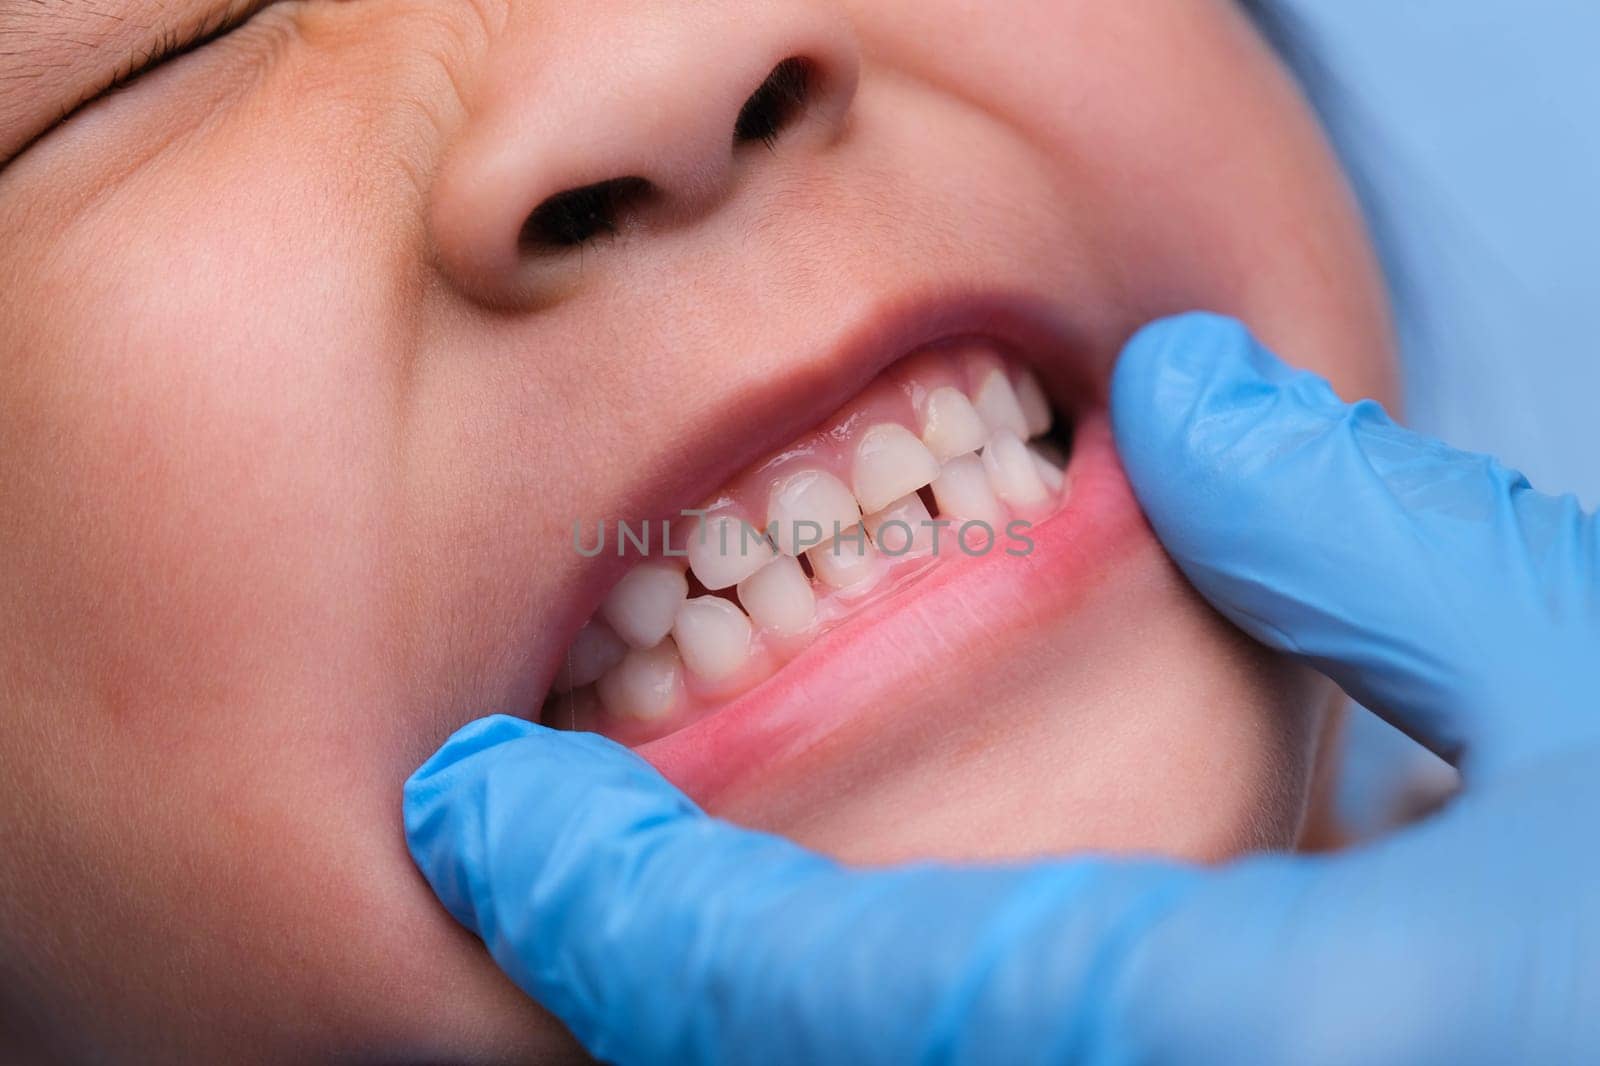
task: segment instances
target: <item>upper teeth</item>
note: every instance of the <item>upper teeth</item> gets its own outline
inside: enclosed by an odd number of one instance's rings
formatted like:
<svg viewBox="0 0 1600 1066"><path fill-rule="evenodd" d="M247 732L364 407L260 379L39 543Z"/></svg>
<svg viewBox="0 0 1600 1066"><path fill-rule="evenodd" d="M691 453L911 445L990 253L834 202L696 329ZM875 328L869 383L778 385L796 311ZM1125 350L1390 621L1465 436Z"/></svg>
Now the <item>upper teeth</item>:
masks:
<svg viewBox="0 0 1600 1066"><path fill-rule="evenodd" d="M941 386L930 393L924 402L922 413L922 439L937 460L942 461L977 450L987 440L987 431L980 415L967 396L954 387Z"/></svg>
<svg viewBox="0 0 1600 1066"><path fill-rule="evenodd" d="M840 604L871 589L903 559L924 557L941 546L920 492L930 487L944 521L986 523L998 535L1012 513L1034 516L1060 499L1067 478L1051 456L1024 442L1049 431L1050 406L1034 375L982 354L965 364L971 395L956 386L961 374L935 369L924 386L858 400L861 410L879 417L852 421L841 414L837 428L783 454L781 461L753 472L695 524L682 554L699 587L724 595L692 597L683 567L670 561L644 561L623 577L575 640L554 686L560 693L594 684L605 713L647 721L672 721L696 698L753 682L771 668L773 647L786 654L848 608ZM906 424L913 413L904 395L915 396L916 432ZM816 580L802 569L803 555Z"/></svg>
<svg viewBox="0 0 1600 1066"><path fill-rule="evenodd" d="M1018 374L1015 380L1016 396L1026 422L1027 431L1023 438L1045 435L1052 426L1052 414L1048 399L1036 377L1032 372L1024 368Z"/></svg>
<svg viewBox="0 0 1600 1066"><path fill-rule="evenodd" d="M769 529L773 530L778 549L789 556L797 555L810 547L829 543L842 532L857 524L861 517L859 505L849 489L835 476L821 469L805 469L783 478L771 490L767 512Z"/></svg>
<svg viewBox="0 0 1600 1066"><path fill-rule="evenodd" d="M986 374L974 398L974 404L988 429L992 432L1008 430L1021 438L1027 438L1030 434L1027 420L1017 395L1003 370L997 367Z"/></svg>
<svg viewBox="0 0 1600 1066"><path fill-rule="evenodd" d="M602 614L617 634L635 648L649 648L661 642L672 629L679 607L687 596L688 586L683 572L675 567L658 563L644 563L636 567L623 577L607 598L602 608Z"/></svg>
<svg viewBox="0 0 1600 1066"><path fill-rule="evenodd" d="M857 445L852 478L854 493L862 511L871 514L931 483L939 475L939 462L924 444L911 431L896 423L882 423L869 429Z"/></svg>
<svg viewBox="0 0 1600 1066"><path fill-rule="evenodd" d="M774 550L763 534L738 517L727 515L707 517L691 534L686 548L690 569L708 590L721 590L735 585L760 569L775 555Z"/></svg>
<svg viewBox="0 0 1600 1066"><path fill-rule="evenodd" d="M602 620L593 619L580 630L568 651L565 662L556 679L555 687L558 692L566 692L592 683L622 660L629 648Z"/></svg>

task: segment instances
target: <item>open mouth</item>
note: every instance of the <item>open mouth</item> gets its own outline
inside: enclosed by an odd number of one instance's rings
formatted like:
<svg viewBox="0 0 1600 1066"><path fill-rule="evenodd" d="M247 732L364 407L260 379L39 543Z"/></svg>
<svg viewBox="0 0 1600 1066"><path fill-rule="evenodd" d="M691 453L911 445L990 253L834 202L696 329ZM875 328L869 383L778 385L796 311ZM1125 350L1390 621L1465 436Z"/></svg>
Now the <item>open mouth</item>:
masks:
<svg viewBox="0 0 1600 1066"><path fill-rule="evenodd" d="M992 555L1024 559L1037 550L1033 530L1062 511L1074 493L1070 469L1073 423L1054 407L1034 373L1008 343L968 334L924 346L886 369L858 395L817 428L748 467L701 504L671 522L578 526L576 547L587 555L627 550L639 556L570 645L540 719L550 726L598 731L630 745L642 745L685 729L776 681L825 636L907 594L932 576Z"/></svg>

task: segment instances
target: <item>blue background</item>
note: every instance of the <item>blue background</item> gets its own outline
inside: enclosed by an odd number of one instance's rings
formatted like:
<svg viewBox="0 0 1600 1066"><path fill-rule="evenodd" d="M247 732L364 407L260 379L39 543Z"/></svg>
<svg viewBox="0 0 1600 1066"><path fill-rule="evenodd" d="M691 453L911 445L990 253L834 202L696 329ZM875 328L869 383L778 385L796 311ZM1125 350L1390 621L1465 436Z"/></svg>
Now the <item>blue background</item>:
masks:
<svg viewBox="0 0 1600 1066"><path fill-rule="evenodd" d="M1600 0L1281 0L1275 5L1289 33L1287 50L1351 171L1381 247L1394 296L1405 386L1405 421L1461 447L1496 454L1548 493L1573 492L1592 510L1600 500L1600 189ZM1443 771L1441 765L1367 714L1352 720L1340 808L1357 828L1376 829L1396 788Z"/></svg>
<svg viewBox="0 0 1600 1066"><path fill-rule="evenodd" d="M1389 266L1402 340L1408 422L1458 445L1501 455L1545 491L1576 493L1591 509L1600 503L1600 344L1595 337L1600 308L1600 0L1506 0L1283 0L1327 74L1325 86L1311 73L1313 92L1364 194Z"/></svg>

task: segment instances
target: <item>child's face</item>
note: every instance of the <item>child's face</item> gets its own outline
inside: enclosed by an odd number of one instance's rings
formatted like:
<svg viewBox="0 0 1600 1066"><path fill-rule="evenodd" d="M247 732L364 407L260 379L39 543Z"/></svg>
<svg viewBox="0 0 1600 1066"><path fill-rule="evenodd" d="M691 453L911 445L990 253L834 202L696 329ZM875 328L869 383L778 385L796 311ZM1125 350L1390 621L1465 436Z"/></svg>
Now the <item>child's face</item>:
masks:
<svg viewBox="0 0 1600 1066"><path fill-rule="evenodd" d="M573 522L664 517L697 503L846 404L912 344L955 332L1005 336L1078 417L1087 450L1111 360L1133 328L1157 314L1202 307L1241 315L1288 357L1330 375L1345 393L1387 396L1390 357L1379 285L1343 183L1298 98L1241 15L1225 0L698 0L304 0L282 3L37 136L58 115L163 37L246 5L218 0L0 0L0 156L0 229L0 678L6 734L0 749L0 934L9 1012L76 1055L465 1059L551 1055L568 1045L435 905L404 855L400 783L452 728L491 710L536 714L564 650L627 564L574 551ZM1327 689L1243 642L1181 583L1106 464L1072 473L1088 497L1031 560L939 560L969 573L853 620L769 685L747 736L677 746L676 769L711 808L853 859L1030 854L1079 846L1152 847L1206 858L1294 840ZM618 177L645 177L654 192L616 205L619 233L567 251L523 222L554 193ZM768 146L733 139L740 107L780 59L810 62L809 100ZM739 749L749 764L707 766L713 752Z"/></svg>

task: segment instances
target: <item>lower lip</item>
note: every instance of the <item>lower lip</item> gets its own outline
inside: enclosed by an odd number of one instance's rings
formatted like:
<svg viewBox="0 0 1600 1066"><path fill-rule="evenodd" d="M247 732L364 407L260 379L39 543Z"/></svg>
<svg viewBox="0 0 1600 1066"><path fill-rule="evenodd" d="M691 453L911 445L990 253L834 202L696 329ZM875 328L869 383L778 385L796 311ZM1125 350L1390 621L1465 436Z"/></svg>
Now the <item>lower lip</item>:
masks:
<svg viewBox="0 0 1600 1066"><path fill-rule="evenodd" d="M1104 411L1085 412L1075 425L1068 498L1061 509L1030 531L1035 549L1024 557L996 551L978 557L950 556L922 579L828 633L771 678L714 713L681 730L639 746L636 751L699 803L713 805L848 726L855 742L871 735L873 719L896 715L897 696L927 674L932 657L962 654L962 633L980 625L988 635L998 627L1028 628L1075 610L1087 593L1110 579L1152 538L1117 459ZM938 640L910 639L912 634L938 634Z"/></svg>

